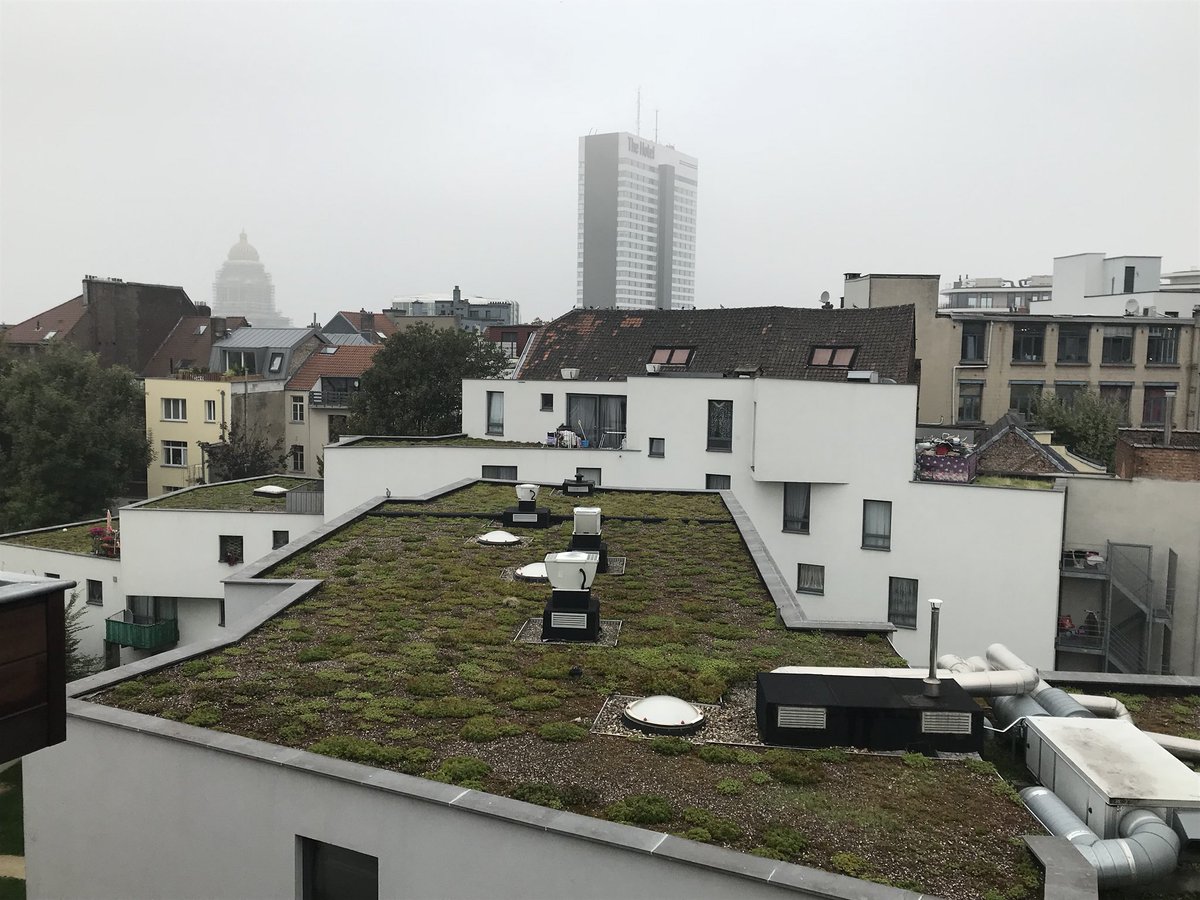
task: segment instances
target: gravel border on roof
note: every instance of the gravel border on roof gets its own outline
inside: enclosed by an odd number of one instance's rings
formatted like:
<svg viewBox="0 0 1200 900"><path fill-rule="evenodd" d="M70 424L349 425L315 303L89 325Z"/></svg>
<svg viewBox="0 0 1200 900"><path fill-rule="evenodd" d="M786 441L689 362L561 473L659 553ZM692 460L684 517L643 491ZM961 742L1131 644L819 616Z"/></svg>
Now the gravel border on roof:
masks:
<svg viewBox="0 0 1200 900"><path fill-rule="evenodd" d="M522 625L513 639L513 643L522 643L538 645L602 646L611 647L617 646L618 638L623 622L619 619L600 619L599 637L596 642L558 641L542 641L542 617L534 617L529 619Z"/></svg>
<svg viewBox="0 0 1200 900"><path fill-rule="evenodd" d="M761 747L766 746L759 738L755 713L755 690L751 687L731 691L720 705L693 703L707 717L704 723L695 733L678 735L684 740L697 744L714 743ZM622 716L623 709L630 703L643 698L638 696L617 694L609 697L597 715L590 729L592 733L636 739L645 739L652 736L638 729L626 725Z"/></svg>

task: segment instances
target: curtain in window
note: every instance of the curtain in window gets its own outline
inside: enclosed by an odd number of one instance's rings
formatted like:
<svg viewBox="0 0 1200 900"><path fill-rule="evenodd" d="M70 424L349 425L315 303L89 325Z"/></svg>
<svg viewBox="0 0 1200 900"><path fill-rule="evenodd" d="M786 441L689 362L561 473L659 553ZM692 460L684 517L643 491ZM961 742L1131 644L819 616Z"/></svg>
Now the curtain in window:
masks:
<svg viewBox="0 0 1200 900"><path fill-rule="evenodd" d="M504 416L504 392L487 392L488 407L487 420L487 433L503 434Z"/></svg>
<svg viewBox="0 0 1200 900"><path fill-rule="evenodd" d="M609 440L619 442L620 437L617 433L623 434L626 429L626 397L621 395L589 395L567 394L567 427L589 441L590 446L599 446L606 433L613 433Z"/></svg>
<svg viewBox="0 0 1200 900"><path fill-rule="evenodd" d="M818 565L800 564L797 589L802 592L823 593L824 583L824 567Z"/></svg>
<svg viewBox="0 0 1200 900"><path fill-rule="evenodd" d="M865 501L864 508L863 545L869 547L890 548L890 534L891 504L885 501Z"/></svg>
<svg viewBox="0 0 1200 900"><path fill-rule="evenodd" d="M708 436L707 449L712 450L731 450L732 436L733 402L729 400L708 400Z"/></svg>
<svg viewBox="0 0 1200 900"><path fill-rule="evenodd" d="M892 577L890 581L889 612L889 621L899 627L916 628L917 608L917 594L918 582L914 579Z"/></svg>
<svg viewBox="0 0 1200 900"><path fill-rule="evenodd" d="M809 513L810 485L806 483L786 483L784 498L784 517L783 526L785 530L798 531L809 531Z"/></svg>

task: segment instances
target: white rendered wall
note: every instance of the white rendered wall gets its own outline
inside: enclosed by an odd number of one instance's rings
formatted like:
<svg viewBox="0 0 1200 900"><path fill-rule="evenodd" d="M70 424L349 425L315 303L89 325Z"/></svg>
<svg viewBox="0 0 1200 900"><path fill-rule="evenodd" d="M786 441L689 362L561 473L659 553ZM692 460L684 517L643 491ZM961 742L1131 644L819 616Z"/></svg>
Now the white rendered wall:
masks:
<svg viewBox="0 0 1200 900"><path fill-rule="evenodd" d="M500 440L538 440L560 423L567 392L625 393L628 397L628 450L432 446L403 448L330 447L326 459L326 519L388 490L395 496L415 496L464 478L479 478L484 465L517 466L517 478L550 483L574 476L577 467L601 468L603 486L660 489L702 489L706 474L729 474L732 488L779 567L794 588L798 562L826 566L826 595L800 597L810 618L822 620L886 621L889 577L917 578L919 597L946 600L941 646L951 652L978 653L993 641L1004 641L1034 666L1053 667L1063 509L1063 492L913 482L913 386L823 383L759 379L696 379L638 378L625 383L480 381L464 382L464 429L483 437L486 391L505 391L505 433ZM704 450L708 398L734 400L733 452L719 453ZM784 481L812 482L810 534L782 532ZM892 502L892 550L862 549L863 502L868 499ZM916 631L898 631L894 644L911 662L920 666L927 658L927 608L923 602ZM665 437L665 458L650 458L648 437ZM554 393L555 413L540 412L540 393ZM772 409L771 424L755 413L756 395L761 409Z"/></svg>
<svg viewBox="0 0 1200 900"><path fill-rule="evenodd" d="M100 557L90 554L53 550L0 542L0 570L29 574L45 575L48 571L61 578L76 581L80 607L85 610L81 621L83 628L79 633L81 654L102 656L105 631L104 619L126 608L125 597L121 582L122 563L119 559ZM103 606L86 604L88 579L99 581L102 587Z"/></svg>
<svg viewBox="0 0 1200 900"><path fill-rule="evenodd" d="M444 898L497 900L569 896L578 900L646 896L675 900L782 897L781 887L608 844L445 805L291 766L70 716L67 741L25 758L25 859L29 900L87 897L91 900L215 900L219 898L269 900L298 898L297 836L306 836L378 858L380 898ZM274 747L273 753L294 757L297 751ZM547 821L563 814L541 809ZM332 759L329 765L364 772ZM200 731L186 726L171 726L184 733ZM643 832L652 847L657 836Z"/></svg>

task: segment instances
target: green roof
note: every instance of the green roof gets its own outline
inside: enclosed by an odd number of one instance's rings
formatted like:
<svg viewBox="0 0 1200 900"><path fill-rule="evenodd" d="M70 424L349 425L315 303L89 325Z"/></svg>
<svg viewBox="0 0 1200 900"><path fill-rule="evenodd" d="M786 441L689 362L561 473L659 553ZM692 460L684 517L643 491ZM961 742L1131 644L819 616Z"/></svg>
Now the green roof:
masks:
<svg viewBox="0 0 1200 900"><path fill-rule="evenodd" d="M276 485L291 490L306 484L315 483L313 479L282 475L273 475L241 481L232 481L200 486L185 490L171 492L140 504L138 508L246 511L285 511L285 496L272 497L254 496L253 490L266 485Z"/></svg>
<svg viewBox="0 0 1200 900"><path fill-rule="evenodd" d="M3 542L38 548L91 554L95 545L89 530L99 525L104 526L105 519L52 529L3 537ZM119 529L119 521L114 517L113 524L115 529Z"/></svg>
<svg viewBox="0 0 1200 900"><path fill-rule="evenodd" d="M1018 837L1038 827L991 765L829 751L810 752L595 734L588 730L610 696L666 694L742 710L732 728L753 742L753 681L756 673L784 665L894 666L904 664L883 637L785 631L731 517L718 495L601 491L591 497L569 498L545 489L537 502L563 514L573 505L599 505L610 557L626 557L625 575L599 574L593 587L605 618L622 620L617 647L514 643L521 624L540 615L550 587L506 579L505 571L567 547L571 524L519 531L522 546L484 548L473 539L499 523L452 513L497 513L515 500L511 486L476 484L425 504L388 502L273 568L270 577L323 579L322 586L234 646L122 683L100 695L100 702L618 821L627 821L735 848L957 898L981 897L989 890L1011 897L1035 896L1040 879Z"/></svg>

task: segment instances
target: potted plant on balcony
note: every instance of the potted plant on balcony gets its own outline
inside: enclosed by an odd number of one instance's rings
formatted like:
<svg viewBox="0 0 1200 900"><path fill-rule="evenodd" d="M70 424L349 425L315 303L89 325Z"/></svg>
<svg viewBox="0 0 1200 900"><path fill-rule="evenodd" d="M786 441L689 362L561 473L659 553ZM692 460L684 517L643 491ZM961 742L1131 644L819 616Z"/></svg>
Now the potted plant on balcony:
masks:
<svg viewBox="0 0 1200 900"><path fill-rule="evenodd" d="M119 532L113 527L111 512L107 512L106 524L94 526L89 530L89 535L92 539L93 551L95 555L113 558L118 558L120 554L120 545Z"/></svg>

